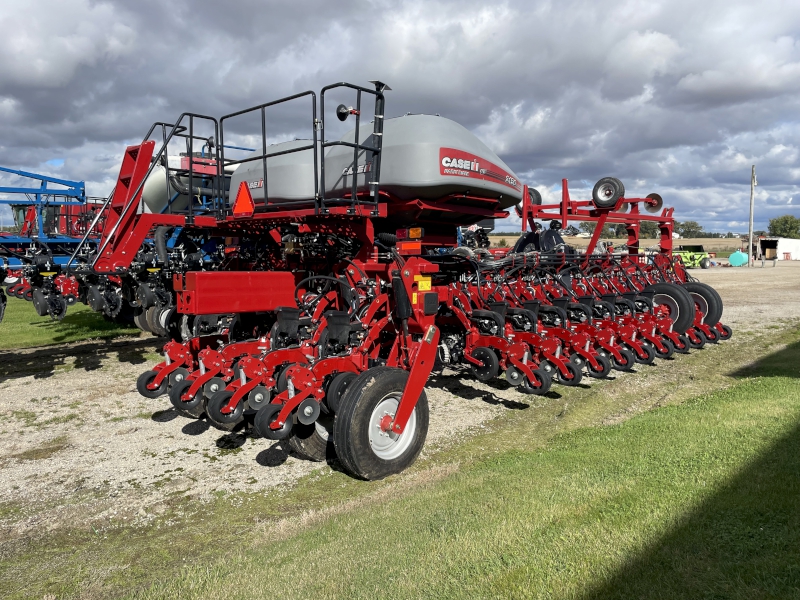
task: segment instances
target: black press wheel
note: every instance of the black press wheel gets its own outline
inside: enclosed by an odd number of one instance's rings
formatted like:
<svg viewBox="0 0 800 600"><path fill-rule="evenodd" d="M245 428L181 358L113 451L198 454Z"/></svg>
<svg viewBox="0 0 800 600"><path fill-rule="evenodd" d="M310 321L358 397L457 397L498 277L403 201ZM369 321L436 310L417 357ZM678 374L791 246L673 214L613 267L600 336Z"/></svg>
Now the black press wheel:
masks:
<svg viewBox="0 0 800 600"><path fill-rule="evenodd" d="M562 385L569 386L577 386L582 381L582 371L580 367L571 362L566 362L565 367L568 372L568 375L564 375L557 367L553 371L555 374L557 382Z"/></svg>
<svg viewBox="0 0 800 600"><path fill-rule="evenodd" d="M655 356L660 359L668 359L672 357L675 351L675 348L671 340L665 338L661 340L661 344L665 347L665 351L660 351L657 347L653 346L655 352Z"/></svg>
<svg viewBox="0 0 800 600"><path fill-rule="evenodd" d="M369 480L377 480L405 470L415 461L424 446L429 424L429 411L427 398L424 389L401 435L381 427L391 421L396 411L408 378L408 373L400 369L384 367L375 367L367 370L356 378L342 398L334 422L334 444L337 456L346 470L357 477Z"/></svg>
<svg viewBox="0 0 800 600"><path fill-rule="evenodd" d="M703 349L708 341L704 333L700 329L695 329L694 333L697 341L693 341L691 337L689 339L689 347L693 349Z"/></svg>
<svg viewBox="0 0 800 600"><path fill-rule="evenodd" d="M499 373L499 361L496 354L491 348L485 347L479 347L474 349L471 355L474 358L482 362L484 366L469 364L473 374L479 381L486 382L496 377Z"/></svg>
<svg viewBox="0 0 800 600"><path fill-rule="evenodd" d="M155 389L149 389L147 386L154 381L158 373L155 371L150 370L143 373L137 378L136 388L139 393L146 398L154 399L166 393L168 385L167 379L164 379L159 387Z"/></svg>
<svg viewBox="0 0 800 600"><path fill-rule="evenodd" d="M675 352L681 354L688 354L691 347L689 343L689 337L685 334L680 334L678 337L679 344L673 344Z"/></svg>
<svg viewBox="0 0 800 600"><path fill-rule="evenodd" d="M732 336L732 329L727 325L724 324L721 326L723 331L720 335L720 339L723 340L727 340L731 338Z"/></svg>
<svg viewBox="0 0 800 600"><path fill-rule="evenodd" d="M536 381L532 383L525 378L518 388L521 392L536 395L544 395L549 391L552 385L552 378L548 372L541 369L537 369L532 372L536 378Z"/></svg>
<svg viewBox="0 0 800 600"><path fill-rule="evenodd" d="M298 424L292 429L292 434L288 439L288 444L292 451L301 458L315 462L324 462L335 455L331 430L333 424L329 416L326 420L324 417L314 423L309 425Z"/></svg>
<svg viewBox="0 0 800 600"><path fill-rule="evenodd" d="M184 402L183 397L192 385L192 382L184 379L171 387L169 391L169 397L171 403L178 413L189 418L198 418L202 416L205 410L203 394L199 393Z"/></svg>
<svg viewBox="0 0 800 600"><path fill-rule="evenodd" d="M641 364L651 365L655 362L656 353L654 347L649 343L643 343L641 346L644 351L646 356L642 357L636 352L632 350L634 355L634 359L636 363Z"/></svg>
<svg viewBox="0 0 800 600"><path fill-rule="evenodd" d="M597 378L603 378L608 376L612 368L611 360L605 356L599 354L594 357L600 368L595 369L590 362L586 361L587 372L590 377Z"/></svg>
<svg viewBox="0 0 800 600"><path fill-rule="evenodd" d="M208 402L206 409L206 413L210 421L221 429L229 431L234 429L243 419L244 403L240 401L231 413L226 414L222 412L222 408L226 406L233 395L232 391L222 390L213 395Z"/></svg>
<svg viewBox="0 0 800 600"><path fill-rule="evenodd" d="M632 351L626 348L620 348L618 353L622 356L619 360L615 357L613 357L613 368L620 371L629 371L633 369L635 364L634 355Z"/></svg>
<svg viewBox="0 0 800 600"><path fill-rule="evenodd" d="M269 404L259 409L255 416L253 424L256 432L263 438L274 440L281 440L286 439L291 435L293 427L293 420L291 416L285 421L284 425L277 429L272 429L269 424L273 423L283 407L282 405L276 404Z"/></svg>

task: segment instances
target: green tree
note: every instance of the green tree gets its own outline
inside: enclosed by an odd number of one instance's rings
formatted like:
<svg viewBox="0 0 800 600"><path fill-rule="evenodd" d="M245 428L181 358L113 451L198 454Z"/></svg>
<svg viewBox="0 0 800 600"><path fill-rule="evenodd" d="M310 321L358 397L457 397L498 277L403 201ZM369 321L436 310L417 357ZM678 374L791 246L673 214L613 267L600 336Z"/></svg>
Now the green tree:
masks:
<svg viewBox="0 0 800 600"><path fill-rule="evenodd" d="M684 238L691 238L702 237L704 234L702 226L695 221L688 221L680 222L676 221L674 230Z"/></svg>
<svg viewBox="0 0 800 600"><path fill-rule="evenodd" d="M658 239L660 236L660 231L659 227L657 223L652 221L643 221L640 225L640 237L646 239Z"/></svg>
<svg viewBox="0 0 800 600"><path fill-rule="evenodd" d="M768 228L770 236L792 238L796 239L800 238L800 219L792 215L784 215L770 220Z"/></svg>

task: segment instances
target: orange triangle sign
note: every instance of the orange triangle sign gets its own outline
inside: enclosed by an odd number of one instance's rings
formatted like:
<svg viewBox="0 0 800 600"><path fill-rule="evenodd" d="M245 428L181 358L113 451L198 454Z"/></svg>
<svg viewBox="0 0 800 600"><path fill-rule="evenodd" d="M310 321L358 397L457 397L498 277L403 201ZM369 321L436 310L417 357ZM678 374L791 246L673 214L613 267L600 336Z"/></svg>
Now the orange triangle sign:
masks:
<svg viewBox="0 0 800 600"><path fill-rule="evenodd" d="M248 217L253 215L255 207L247 182L243 180L240 184L234 204L232 209L234 217Z"/></svg>

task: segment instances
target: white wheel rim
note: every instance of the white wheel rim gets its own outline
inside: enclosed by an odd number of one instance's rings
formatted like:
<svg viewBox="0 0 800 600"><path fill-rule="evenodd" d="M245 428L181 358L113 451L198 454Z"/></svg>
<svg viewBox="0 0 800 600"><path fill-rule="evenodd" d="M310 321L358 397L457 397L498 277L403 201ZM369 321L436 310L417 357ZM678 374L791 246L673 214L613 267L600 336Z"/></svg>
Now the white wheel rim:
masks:
<svg viewBox="0 0 800 600"><path fill-rule="evenodd" d="M369 421L369 442L372 450L376 456L384 460L393 460L403 455L410 446L415 436L416 426L416 408L412 413L403 432L399 435L391 431L385 432L381 430L381 422L387 414L393 418L397 410L401 394L397 392L393 392L382 399L373 411Z"/></svg>
<svg viewBox="0 0 800 600"><path fill-rule="evenodd" d="M670 296L663 294L656 294L653 298L653 304L662 304L668 307L670 320L674 323L677 321L680 315L680 309L676 301Z"/></svg>
<svg viewBox="0 0 800 600"><path fill-rule="evenodd" d="M701 321L703 324L708 313L708 304L706 300L700 294L693 292L690 293L698 311L703 315Z"/></svg>

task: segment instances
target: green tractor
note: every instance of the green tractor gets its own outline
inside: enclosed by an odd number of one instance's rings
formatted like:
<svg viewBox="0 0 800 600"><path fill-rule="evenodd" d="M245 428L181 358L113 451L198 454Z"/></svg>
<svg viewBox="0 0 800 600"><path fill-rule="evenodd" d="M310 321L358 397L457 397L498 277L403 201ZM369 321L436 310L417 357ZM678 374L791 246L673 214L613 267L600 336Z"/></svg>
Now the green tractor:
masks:
<svg viewBox="0 0 800 600"><path fill-rule="evenodd" d="M711 259L708 252L705 251L703 245L680 245L673 252L673 254L679 256L686 268L698 268L707 269L712 266Z"/></svg>

